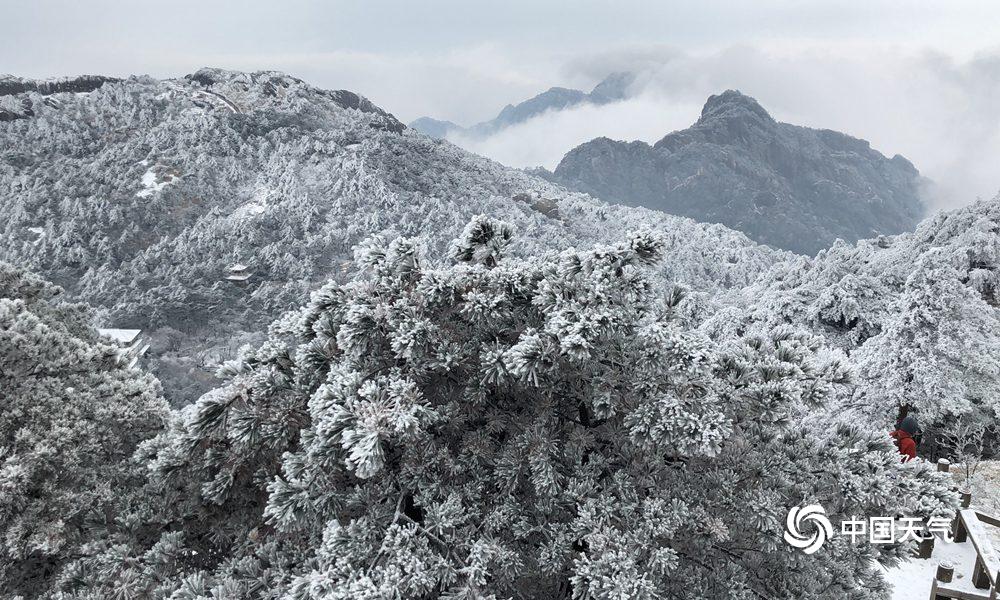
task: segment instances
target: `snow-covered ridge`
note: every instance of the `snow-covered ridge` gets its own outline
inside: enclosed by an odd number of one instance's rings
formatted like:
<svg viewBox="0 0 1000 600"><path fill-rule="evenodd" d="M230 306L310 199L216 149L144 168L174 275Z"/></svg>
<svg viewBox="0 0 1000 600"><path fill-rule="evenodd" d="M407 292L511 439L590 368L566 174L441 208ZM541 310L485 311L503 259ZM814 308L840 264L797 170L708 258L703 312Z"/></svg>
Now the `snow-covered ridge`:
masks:
<svg viewBox="0 0 1000 600"><path fill-rule="evenodd" d="M76 93L83 93L90 92L102 86L106 83L120 81L118 78L94 75L86 75L48 79L27 79L8 75L0 76L0 96L4 96L31 92L35 92L45 95L67 92Z"/></svg>
<svg viewBox="0 0 1000 600"><path fill-rule="evenodd" d="M363 96L347 90L326 90L312 87L300 79L275 71L241 72L215 68L203 68L183 78L187 81L200 84L201 88L196 93L211 95L225 103L232 112L242 112L253 108L249 101L283 98L289 88L308 88L312 94L320 95L331 100L338 106L345 109L351 109L378 116L380 128L397 133L404 130L405 126L392 115L379 107ZM246 106L240 106L239 98L248 101Z"/></svg>

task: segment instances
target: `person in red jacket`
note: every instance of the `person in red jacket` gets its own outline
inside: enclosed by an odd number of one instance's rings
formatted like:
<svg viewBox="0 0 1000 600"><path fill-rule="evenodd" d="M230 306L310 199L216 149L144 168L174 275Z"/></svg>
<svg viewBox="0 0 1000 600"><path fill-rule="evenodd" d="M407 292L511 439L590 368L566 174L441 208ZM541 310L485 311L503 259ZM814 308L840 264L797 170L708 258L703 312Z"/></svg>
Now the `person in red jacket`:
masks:
<svg viewBox="0 0 1000 600"><path fill-rule="evenodd" d="M907 415L900 423L898 428L890 434L896 441L900 453L903 457L901 462L906 462L916 457L917 444L914 438L919 429L917 421L915 417L911 415Z"/></svg>

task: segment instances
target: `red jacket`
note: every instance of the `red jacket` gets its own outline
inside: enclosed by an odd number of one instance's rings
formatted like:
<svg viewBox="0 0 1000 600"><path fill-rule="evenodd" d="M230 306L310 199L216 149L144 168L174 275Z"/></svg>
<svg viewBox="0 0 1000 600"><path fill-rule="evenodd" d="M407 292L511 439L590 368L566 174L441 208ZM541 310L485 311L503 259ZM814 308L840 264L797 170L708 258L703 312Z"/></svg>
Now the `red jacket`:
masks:
<svg viewBox="0 0 1000 600"><path fill-rule="evenodd" d="M903 457L902 462L904 462L916 458L916 444L912 436L905 431L898 429L889 434L897 441L898 448L900 453Z"/></svg>

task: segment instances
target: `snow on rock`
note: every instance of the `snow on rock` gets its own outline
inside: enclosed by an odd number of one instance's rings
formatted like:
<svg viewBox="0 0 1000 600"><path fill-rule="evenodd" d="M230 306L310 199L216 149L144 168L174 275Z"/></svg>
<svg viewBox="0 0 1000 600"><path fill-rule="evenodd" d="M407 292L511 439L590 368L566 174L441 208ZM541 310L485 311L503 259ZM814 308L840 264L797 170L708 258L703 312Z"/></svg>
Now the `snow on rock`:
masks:
<svg viewBox="0 0 1000 600"><path fill-rule="evenodd" d="M237 217L252 217L257 216L265 212L266 208L263 204L255 202L251 202L237 208L234 212L233 215Z"/></svg>
<svg viewBox="0 0 1000 600"><path fill-rule="evenodd" d="M155 165L147 169L143 175L141 181L143 188L136 194L138 197L147 198L160 191L175 181L178 177L177 173L166 168L161 165Z"/></svg>
<svg viewBox="0 0 1000 600"><path fill-rule="evenodd" d="M274 192L266 186L260 185L254 191L250 201L237 207L233 212L233 216L240 218L252 218L263 214L267 209L269 205L269 200L274 196Z"/></svg>

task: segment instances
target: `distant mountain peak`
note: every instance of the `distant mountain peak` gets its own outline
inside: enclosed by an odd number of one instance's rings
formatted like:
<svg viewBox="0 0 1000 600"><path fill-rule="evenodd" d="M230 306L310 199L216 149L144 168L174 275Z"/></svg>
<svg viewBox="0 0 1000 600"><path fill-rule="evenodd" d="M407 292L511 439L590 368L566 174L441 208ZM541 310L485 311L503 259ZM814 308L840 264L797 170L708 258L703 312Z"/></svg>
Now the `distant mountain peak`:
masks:
<svg viewBox="0 0 1000 600"><path fill-rule="evenodd" d="M646 207L739 229L758 242L805 254L813 254L840 239L853 240L912 230L925 211L918 192L924 183L917 170L903 157L889 159L871 148L868 142L835 131L802 127L776 121L756 100L738 91L728 90L707 99L700 118L693 126L668 134L651 146L643 142L624 142L598 138L574 148L562 159L550 178L560 184L615 202Z"/></svg>
<svg viewBox="0 0 1000 600"><path fill-rule="evenodd" d="M554 86L529 99L516 104L507 104L494 119L482 122L467 128L461 127L447 121L426 117L422 117L410 123L411 127L427 135L442 138L456 132L476 137L484 137L495 133L503 129L529 120L547 112L573 108L585 104L600 105L622 100L628 97L635 78L634 73L624 72L616 72L610 74L589 93L576 89Z"/></svg>
<svg viewBox="0 0 1000 600"><path fill-rule="evenodd" d="M377 119L372 123L373 127L399 133L406 127L391 114L375 104L363 95L347 90L331 90L314 87L299 79L279 71L267 71L245 72L209 67L203 67L194 73L184 76L183 80L203 86L214 98L223 102L234 112L241 112L242 108L239 100L247 94L252 92L264 98L278 98L284 95L285 90L295 87L307 89L332 101L343 109L350 109L373 115Z"/></svg>
<svg viewBox="0 0 1000 600"><path fill-rule="evenodd" d="M629 96L630 88L636 80L636 74L629 72L613 72L595 86L588 96L593 103L603 104L625 99Z"/></svg>
<svg viewBox="0 0 1000 600"><path fill-rule="evenodd" d="M716 118L739 118L752 115L769 122L775 122L771 116L755 99L737 90L730 89L719 94L710 96L703 107L699 121L700 122Z"/></svg>
<svg viewBox="0 0 1000 600"><path fill-rule="evenodd" d="M408 126L420 132L435 138L445 139L452 131L462 131L464 128L457 124L450 121L436 119L429 117L420 117L409 124Z"/></svg>

